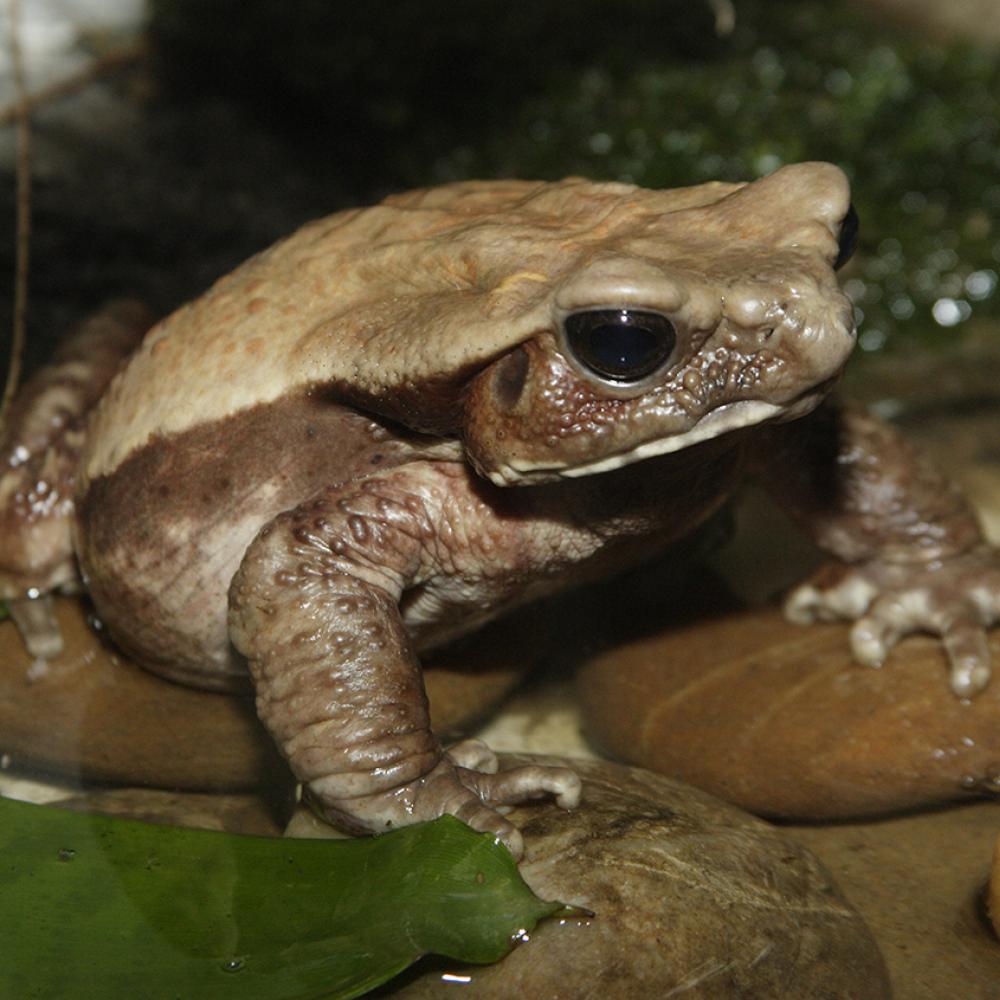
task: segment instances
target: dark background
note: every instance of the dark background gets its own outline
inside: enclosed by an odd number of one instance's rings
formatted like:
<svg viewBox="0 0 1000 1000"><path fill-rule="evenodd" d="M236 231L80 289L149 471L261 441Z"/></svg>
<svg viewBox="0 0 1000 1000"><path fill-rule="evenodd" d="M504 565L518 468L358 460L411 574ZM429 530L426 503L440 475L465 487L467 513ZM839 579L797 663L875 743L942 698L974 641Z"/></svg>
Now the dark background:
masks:
<svg viewBox="0 0 1000 1000"><path fill-rule="evenodd" d="M143 56L66 97L44 104L33 116L35 155L29 365L46 356L59 332L110 296L138 294L163 313L196 294L233 265L311 217L377 199L391 190L473 176L557 177L573 173L661 186L753 177L798 159L831 159L849 171L862 221L862 249L845 278L862 315L862 355L910 361L971 353L973 374L995 356L996 274L1000 259L1000 71L995 48L973 46L937 29L885 19L873 3L735 0L733 30L721 31L718 16L726 5L705 0L576 0L512 4L507 0L389 0L367 5L319 0L155 0L144 36ZM0 267L13 274L13 179L7 162ZM0 293L0 329L9 334L10 277ZM934 316L944 299L962 322L944 327ZM114 50L120 39L90 38L95 54Z"/></svg>

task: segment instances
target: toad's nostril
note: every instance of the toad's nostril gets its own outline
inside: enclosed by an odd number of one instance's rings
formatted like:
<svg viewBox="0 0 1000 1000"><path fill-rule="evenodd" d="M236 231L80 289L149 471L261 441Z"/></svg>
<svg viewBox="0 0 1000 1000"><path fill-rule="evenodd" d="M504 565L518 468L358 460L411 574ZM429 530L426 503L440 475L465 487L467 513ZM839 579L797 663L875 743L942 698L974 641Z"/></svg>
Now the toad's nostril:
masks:
<svg viewBox="0 0 1000 1000"><path fill-rule="evenodd" d="M493 387L496 401L503 410L511 410L517 404L523 392L529 368L529 360L528 353L522 345L495 363L493 375Z"/></svg>

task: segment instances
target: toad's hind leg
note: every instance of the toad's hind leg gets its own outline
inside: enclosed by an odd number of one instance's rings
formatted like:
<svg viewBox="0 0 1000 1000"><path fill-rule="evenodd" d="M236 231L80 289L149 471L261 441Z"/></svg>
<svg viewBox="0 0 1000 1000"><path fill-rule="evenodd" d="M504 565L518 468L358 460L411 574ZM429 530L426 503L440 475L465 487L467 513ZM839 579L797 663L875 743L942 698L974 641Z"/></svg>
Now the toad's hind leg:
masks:
<svg viewBox="0 0 1000 1000"><path fill-rule="evenodd" d="M62 643L46 595L57 589L72 589L79 583L72 542L73 494L87 415L153 320L144 306L131 300L112 303L83 323L60 347L51 363L35 374L20 390L0 431L0 591L31 655L46 658L57 655Z"/></svg>

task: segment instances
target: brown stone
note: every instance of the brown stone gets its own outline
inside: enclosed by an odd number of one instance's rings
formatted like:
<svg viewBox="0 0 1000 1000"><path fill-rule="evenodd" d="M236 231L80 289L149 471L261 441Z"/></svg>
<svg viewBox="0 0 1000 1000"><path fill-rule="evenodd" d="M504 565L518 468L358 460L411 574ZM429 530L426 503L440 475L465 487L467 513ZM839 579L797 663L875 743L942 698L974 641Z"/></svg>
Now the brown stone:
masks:
<svg viewBox="0 0 1000 1000"><path fill-rule="evenodd" d="M755 997L783 1000L887 998L889 993L883 960L866 926L835 888L828 873L807 850L782 832L700 792L660 776L607 763L572 761L562 758L504 756L504 766L531 760L575 766L585 783L581 807L568 813L549 803L517 809L512 816L525 835L526 852L520 871L538 896L573 903L594 912L594 918L543 922L506 959L491 967L472 967L437 959L416 968L378 995L429 997L455 996L456 982L441 979L445 975L470 978L457 991L474 998L651 998L684 994L686 1000Z"/></svg>
<svg viewBox="0 0 1000 1000"><path fill-rule="evenodd" d="M621 759L679 778L759 814L814 819L875 815L966 797L972 792L996 790L1000 770L1000 675L972 702L958 700L949 689L945 657L939 641L925 636L903 640L880 671L859 665L850 657L846 625L792 626L774 608L705 618L636 639L595 656L580 672L579 686L587 728L602 746ZM994 630L990 638L993 660L1000 666L1000 632Z"/></svg>
<svg viewBox="0 0 1000 1000"><path fill-rule="evenodd" d="M446 740L453 739L467 733L473 725L489 716L531 670L548 661L561 640L557 624L546 614L544 606L526 608L515 616L491 623L471 636L446 648L433 651L424 658L423 678L430 705L433 729Z"/></svg>
<svg viewBox="0 0 1000 1000"><path fill-rule="evenodd" d="M240 794L180 792L143 788L116 788L90 791L52 802L54 807L164 825L187 827L258 836L278 836L287 822L294 803L293 797L268 796L251 793Z"/></svg>
<svg viewBox="0 0 1000 1000"><path fill-rule="evenodd" d="M998 835L994 850L991 872L987 892L987 903L988 913L996 936L1000 939L1000 835ZM1000 978L1000 971L997 976Z"/></svg>
<svg viewBox="0 0 1000 1000"><path fill-rule="evenodd" d="M125 660L95 634L78 599L60 598L54 604L64 643L64 652L50 661L31 661L11 620L0 623L0 752L10 757L15 767L26 765L85 780L202 790L245 789L285 778L286 768L257 720L250 698L198 691L160 679Z"/></svg>
<svg viewBox="0 0 1000 1000"><path fill-rule="evenodd" d="M130 663L97 635L89 623L81 600L57 597L55 605L65 650L51 661L31 661L11 620L0 622L0 752L14 768L35 768L81 780L203 791L251 789L289 781L288 770L255 715L251 697L204 692L166 681ZM515 685L532 661L525 646L534 634L530 626L513 632L519 644L499 641L489 630L480 644L466 643L442 654L424 671L435 723L442 733L458 732L492 708Z"/></svg>
<svg viewBox="0 0 1000 1000"><path fill-rule="evenodd" d="M857 908L872 931L886 959L896 1000L998 1000L1000 996L1000 943L989 923L984 904L984 885L988 877L991 853L1000 827L1000 801L974 803L875 822L784 828L784 832L801 842L832 870L845 897Z"/></svg>

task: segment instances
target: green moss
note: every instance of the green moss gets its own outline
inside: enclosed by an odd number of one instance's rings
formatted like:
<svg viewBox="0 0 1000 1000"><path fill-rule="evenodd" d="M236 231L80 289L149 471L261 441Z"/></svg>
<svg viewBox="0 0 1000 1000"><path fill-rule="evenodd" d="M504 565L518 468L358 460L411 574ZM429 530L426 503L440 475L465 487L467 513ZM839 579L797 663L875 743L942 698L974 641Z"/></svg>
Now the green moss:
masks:
<svg viewBox="0 0 1000 1000"><path fill-rule="evenodd" d="M859 253L843 277L863 319L861 344L868 350L906 346L918 335L926 345L953 343L972 317L995 317L1000 307L996 290L1000 245L1000 59L968 47L941 48L919 40L902 39L859 18L855 7L826 3L784 3L738 2L739 23L724 51L709 59L649 61L622 75L593 66L564 78L541 97L527 102L510 127L479 145L456 150L435 165L438 179L481 174L553 177L571 173L631 181L646 186L671 186L707 180L753 178L796 160L823 159L839 163L850 175L863 230Z"/></svg>
<svg viewBox="0 0 1000 1000"><path fill-rule="evenodd" d="M915 334L927 345L955 343L974 317L995 318L1000 260L1000 59L969 46L936 46L869 20L860 5L839 0L736 0L736 31L718 38L706 0L586 0L510 5L505 0L385 1L367 8L315 0L292 6L273 0L158 0L154 22L165 79L201 98L214 88L240 96L307 146L318 170L351 177L361 195L474 175L556 177L573 173L658 186L755 177L791 160L824 159L839 163L851 176L863 227L860 251L844 278L863 318L863 349L911 345Z"/></svg>

